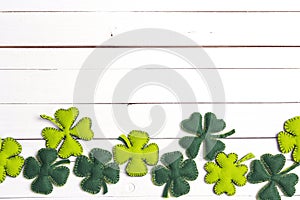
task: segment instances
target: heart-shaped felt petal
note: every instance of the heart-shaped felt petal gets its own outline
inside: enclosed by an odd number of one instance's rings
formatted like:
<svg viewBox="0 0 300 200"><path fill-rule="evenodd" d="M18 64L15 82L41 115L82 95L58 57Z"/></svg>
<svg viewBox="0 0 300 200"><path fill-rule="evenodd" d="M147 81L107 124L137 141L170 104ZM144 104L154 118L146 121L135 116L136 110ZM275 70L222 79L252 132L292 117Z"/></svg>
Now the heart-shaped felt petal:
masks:
<svg viewBox="0 0 300 200"><path fill-rule="evenodd" d="M266 170L260 160L255 160L251 162L250 167L250 171L247 176L247 178L248 182L253 183L251 184L260 183L269 180L271 177Z"/></svg>
<svg viewBox="0 0 300 200"><path fill-rule="evenodd" d="M278 185L281 190L286 196L290 197L294 195L296 190L295 187L295 186L298 182L298 177L297 175L292 173L293 174L287 174L281 177L280 178L277 182Z"/></svg>
<svg viewBox="0 0 300 200"><path fill-rule="evenodd" d="M181 123L181 128L185 131L189 133L196 134L202 134L202 115L199 113L194 112L189 118L190 119L183 120Z"/></svg>
<svg viewBox="0 0 300 200"><path fill-rule="evenodd" d="M265 167L269 172L272 175L274 175L280 172L284 165L286 161L285 157L281 154L274 155L268 154L264 154L261 158L262 161L265 166Z"/></svg>
<svg viewBox="0 0 300 200"><path fill-rule="evenodd" d="M205 132L208 133L217 133L223 130L226 126L226 125L223 119L217 119L216 115L213 113L209 112L205 114L204 119Z"/></svg>

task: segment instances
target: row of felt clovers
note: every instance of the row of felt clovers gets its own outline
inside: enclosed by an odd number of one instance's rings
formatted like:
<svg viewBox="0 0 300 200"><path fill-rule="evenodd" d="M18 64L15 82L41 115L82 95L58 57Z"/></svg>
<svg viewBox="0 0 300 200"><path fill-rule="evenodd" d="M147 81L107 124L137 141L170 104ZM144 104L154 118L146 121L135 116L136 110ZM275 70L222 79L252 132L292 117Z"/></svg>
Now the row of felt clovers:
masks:
<svg viewBox="0 0 300 200"><path fill-rule="evenodd" d="M118 183L120 170L118 164L123 164L127 162L126 171L129 176L143 176L147 174L147 165L155 166L151 172L153 184L160 186L164 184L163 197L167 197L169 192L175 197L189 193L190 187L188 181L196 180L198 176L197 166L193 159L197 157L201 144L204 144L204 159L211 161L215 158L215 162L207 162L204 167L207 172L205 182L211 184L215 183L214 192L219 195L225 193L230 196L235 194L235 185L244 186L247 182L254 183L269 181L258 193L257 198L262 199L281 199L276 186L277 184L285 196L293 196L298 178L297 174L287 174L293 169L299 165L300 157L298 150L298 132L300 135L300 118L296 117L289 120L284 124L285 132L278 133L278 140L281 152L287 153L293 150L293 159L295 163L285 170L281 171L285 164L285 157L281 154L274 155L264 154L261 159L252 161L247 177L248 168L243 162L254 157L251 153L238 160L237 154L233 153L227 155L223 152L226 144L219 140L234 134L234 130L224 134L217 134L225 129L225 122L221 119L217 119L213 113L206 113L203 121L201 113L193 113L190 118L182 121L181 126L183 130L194 135L181 138L179 144L185 149L188 159L184 160L181 152L177 151L164 154L160 158L162 165L157 165L159 157L159 147L154 143L148 144L150 138L146 132L138 131L131 131L128 136L122 135L118 138L125 144L116 145L113 149L113 155L108 151L98 148L92 149L87 157L82 154L83 150L81 144L75 139L91 140L93 136L90 119L86 117L81 119L77 124L73 125L78 116L79 110L73 107L66 110L62 109L55 112L54 118L41 114L42 118L51 121L57 128L49 127L42 129L42 135L46 142L46 147L38 151L37 159L30 157L25 160L19 155L22 149L20 144L12 138L7 138L1 143L0 160L0 182L4 182L6 174L13 177L19 175L24 164L24 177L30 179L35 178L31 185L32 190L37 193L48 194L52 192L53 188L52 184L61 186L65 184L69 175L69 168L61 165L71 162L66 158L77 156L73 171L76 176L85 177L80 184L83 190L93 194L99 193L100 189L103 188L103 193L107 193L107 183ZM113 156L115 162L110 162ZM56 161L59 156L62 160Z"/></svg>

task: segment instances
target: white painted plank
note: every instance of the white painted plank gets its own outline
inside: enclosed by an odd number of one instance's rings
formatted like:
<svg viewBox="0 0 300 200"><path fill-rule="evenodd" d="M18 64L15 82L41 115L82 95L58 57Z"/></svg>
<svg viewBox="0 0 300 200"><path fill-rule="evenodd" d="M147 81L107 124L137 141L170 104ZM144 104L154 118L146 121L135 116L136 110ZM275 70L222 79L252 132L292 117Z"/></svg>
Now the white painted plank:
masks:
<svg viewBox="0 0 300 200"><path fill-rule="evenodd" d="M16 178L8 178L5 182L0 185L0 195L2 198L15 197L13 198L22 197L40 198L44 197L53 198L69 198L74 197L89 198L89 199L102 197L102 194L92 195L86 193L81 190L79 186L81 179L72 174L71 174L65 186L61 187L54 187L53 193L48 196L40 195L31 192L30 189L31 180L27 180L21 175ZM159 198L162 193L163 187L154 186L151 182L151 179L149 174L143 177L128 177L122 170L120 180L117 184L108 186L109 191L105 197L110 199L115 198L129 198L127 197L144 199L151 198ZM273 139L269 140L230 140L230 142L227 146L225 153L238 152L240 157L247 153L251 152L255 154L256 158L265 153L277 154L276 144ZM197 158L196 161L200 175L196 181L190 182L191 188L190 193L183 198L200 198L219 199L220 197L213 194L212 189L213 185L204 184L203 178L205 175L203 168L205 161ZM253 199L258 190L262 187L263 184L248 184L242 188L237 188L236 198L247 199L251 197ZM43 148L43 141L20 141L23 146L23 150L22 155L25 157L35 155L38 149ZM150 140L158 144L160 147L162 143L172 142L167 140ZM109 141L102 141L97 144L96 147L102 147ZM15 185L18 181L18 192L15 192ZM172 151L176 148L171 149L163 149L167 152ZM300 188L298 184L296 194L299 194ZM293 172L300 173L299 169L297 169ZM221 197L227 199L226 195L222 195ZM256 146L260 146L262 148L253 148ZM72 170L73 163L69 166ZM239 145L243 142L243 148ZM286 166L292 163L288 161ZM87 153L90 149L85 149ZM115 144L119 142L113 141ZM120 168L123 169L125 165Z"/></svg>
<svg viewBox="0 0 300 200"><path fill-rule="evenodd" d="M152 138L177 138L189 134L181 131L179 125L182 120L188 118L191 113L197 111L202 113L213 112L220 118L224 118L227 126L224 132L234 129L237 131L232 137L239 137L243 138L254 137L276 137L277 133L283 130L283 125L285 121L295 116L299 116L300 104L240 104L218 105L218 106L206 104L185 106L179 105L157 105L121 105L117 106L105 105L77 105L80 111L79 119L85 116L91 117L93 124L92 128L95 133L95 138L116 138L123 133L127 133L134 129L147 130ZM6 137L11 136L17 138L41 138L41 132L43 128L53 125L39 117L40 114L46 114L52 116L57 109L62 108L67 109L73 105L0 105L0 129L1 137ZM165 117L153 117L149 113L154 106L160 106L165 113ZM126 116L124 112L128 108L129 118ZM121 120L115 116L124 116ZM157 125L151 125L152 119ZM222 107L226 108L224 114ZM116 113L112 112L114 107ZM126 125L121 124L125 121ZM193 110L195 106L197 110Z"/></svg>
<svg viewBox="0 0 300 200"><path fill-rule="evenodd" d="M128 0L124 1L116 0L107 1L103 0L85 0L87 1L79 0L75 1L69 0L46 0L41 3L36 0L30 0L25 2L21 0L11 0L0 5L0 11L17 11L21 10L26 11L227 11L241 11L271 11L275 10L286 11L290 11L297 10L297 6L298 1L294 0L288 0L284 1L280 0L247 0L243 1L235 0L204 0L200 1L196 0L190 0L186 1L180 0L164 0L163 2L158 0Z"/></svg>
<svg viewBox="0 0 300 200"><path fill-rule="evenodd" d="M300 68L299 56L300 50L299 48L203 48L213 62L216 68ZM0 70L15 69L80 69L84 64L88 57L95 49L91 48L90 49L81 48L77 49L0 49ZM109 69L132 69L139 66L147 64L154 63L171 68L187 68L191 66L181 61L175 56L164 51L152 49L142 50L127 54L121 61L113 64ZM90 69L100 69L104 66L92 65L87 67ZM203 68L212 67L204 64L196 67ZM107 49L110 51L113 49Z"/></svg>
<svg viewBox="0 0 300 200"><path fill-rule="evenodd" d="M0 13L0 45L67 45L99 45L103 42L111 38L111 34L115 36L122 33L136 29L149 28L155 28L168 29L179 33L194 40L198 45L300 45L300 38L298 37L300 30L297 25L300 13L150 13L152 14L144 13ZM177 40L156 42L149 36L139 41L133 41L127 40L119 41L114 45L190 45L185 42ZM133 40L138 40L136 36Z"/></svg>
<svg viewBox="0 0 300 200"><path fill-rule="evenodd" d="M122 70L107 70L100 79L100 71L94 70L88 70L81 72L80 78L84 72L85 77L81 83L77 79L80 71L76 70L66 70L10 71L1 71L0 75L0 79L2 83L0 97L0 103L70 103L74 102L79 103L106 103L115 102L119 103L138 102L242 102L290 102L299 101L298 85L300 81L299 77L300 73L300 69L283 69L277 70L261 69L252 70L248 69L234 70L224 69L220 70L208 69L201 69L199 73L197 70L181 69L172 70L168 69L145 69L140 71ZM125 90L120 91L120 87L129 84L134 85L132 89L128 86L130 93L126 94ZM74 99L74 93L78 94L80 85L85 84L83 91L81 91L80 98ZM122 79L129 76L129 74L140 77L129 80ZM96 86L95 93L92 89L89 97L85 91ZM123 93L120 97L112 97L116 91ZM221 84L223 84L226 99L222 98L222 93ZM222 82L218 82L218 73L221 78ZM130 94L130 99L126 99L126 95ZM151 83L147 80L151 78ZM196 95L193 99L191 95Z"/></svg>

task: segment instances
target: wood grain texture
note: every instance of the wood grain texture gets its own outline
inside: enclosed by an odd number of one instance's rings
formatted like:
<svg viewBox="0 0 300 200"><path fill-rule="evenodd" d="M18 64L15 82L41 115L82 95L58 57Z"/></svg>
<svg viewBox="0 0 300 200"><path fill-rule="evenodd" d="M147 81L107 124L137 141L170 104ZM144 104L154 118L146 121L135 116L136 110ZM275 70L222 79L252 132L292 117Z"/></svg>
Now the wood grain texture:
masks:
<svg viewBox="0 0 300 200"><path fill-rule="evenodd" d="M0 6L0 11L43 11L41 12L49 11L135 11L139 12L148 11L220 11L289 11L296 11L300 9L295 6L298 2L295 0L247 0L243 1L235 0L200 0L202 1L194 0L185 1L181 0L165 0L162 2L158 0L128 0L124 1L114 0L109 1L101 0L79 0L75 1L69 0L45 0L42 4L37 0L29 0L25 2L21 0L12 0Z"/></svg>
<svg viewBox="0 0 300 200"><path fill-rule="evenodd" d="M81 46L92 47L98 45L114 36L132 30L146 28L157 28L168 29L184 35L195 41L200 46L225 46L223 47L233 46L258 47L256 46L269 47L276 46L280 47L289 46L300 46L299 29L293 24L297 24L300 13L149 13L119 13L109 12L107 13L0 13L0 46L26 46L56 47L59 46ZM153 41L149 43L148 38L134 43L131 41L122 41L114 46L170 46L184 46L188 44L177 41L156 43ZM13 24L13 26L8 26L5 24Z"/></svg>
<svg viewBox="0 0 300 200"><path fill-rule="evenodd" d="M41 130L50 124L39 118L40 114L52 115L57 109L70 107L74 104L73 94L77 77L88 56L97 48L112 50L123 48L140 49L134 53L129 53L110 66L99 83L93 99L77 102L81 112L79 117L88 116L87 107L94 109L93 127L100 126L102 132L95 132L95 140L83 143L86 154L92 147L100 147L108 150L119 142L116 138L123 133L127 133L130 129L120 126L113 112L128 110L130 122L141 129L145 129L153 121L162 119L151 119L151 108L160 106L166 116L164 125L159 131L150 133L153 142L159 143L160 154L175 150L183 151L178 144L179 135L184 133L180 129L179 124L181 120L189 116L181 110L190 107L196 108L202 113L213 111L227 122L226 130L236 129L236 134L223 140L226 145L226 153L237 152L242 156L252 151L257 158L264 153L279 153L275 137L278 132L282 130L284 121L300 114L300 98L298 90L300 70L299 54L300 44L298 22L300 11L297 0L206 0L202 1L194 0L185 1L181 0L125 0L121 1L87 0L46 0L42 2L35 0L12 0L0 4L0 129L1 137L15 137L23 146L22 156L26 157L35 155L38 150L46 145L41 136ZM150 175L140 178L127 177L123 169L119 184L109 186L109 194L88 195L79 189L80 178L71 175L65 187L55 188L53 193L47 197L30 192L30 181L21 176L15 179L9 178L0 185L0 199L154 199L159 199L163 188L152 185ZM112 96L116 85L125 74L143 64L160 64L166 67L160 69L150 66L139 70L143 72L155 72L160 75L173 69L186 80L195 93L196 100L189 99L181 101L165 87L150 86L137 89L128 101L112 102ZM201 73L218 72L223 82L226 98L221 101L212 98L206 83L193 67L175 56L156 49L163 48L170 49L179 48L202 48L212 60L216 68L204 65L198 67ZM124 41L112 46L103 46L102 42L128 31L143 28L162 28L175 31L194 40L198 44L193 46L180 42L166 42L156 43L150 39L137 42ZM217 196L212 192L213 185L204 184L205 172L203 168L205 161L199 157L196 161L199 169L199 178L191 184L191 192L181 199L255 199L255 194L264 184L248 185L238 189L235 197ZM91 75L106 67L95 64L87 67L86 73ZM295 199L300 198L300 188L298 184ZM287 161L291 163L290 155L286 154ZM75 162L72 157L71 169ZM296 173L300 174L297 168Z"/></svg>

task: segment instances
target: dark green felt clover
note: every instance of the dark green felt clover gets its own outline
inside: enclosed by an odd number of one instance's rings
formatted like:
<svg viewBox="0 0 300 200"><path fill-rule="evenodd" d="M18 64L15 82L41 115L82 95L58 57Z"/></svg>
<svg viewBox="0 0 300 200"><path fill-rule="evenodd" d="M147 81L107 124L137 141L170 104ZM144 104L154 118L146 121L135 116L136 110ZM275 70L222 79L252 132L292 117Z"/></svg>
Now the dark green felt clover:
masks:
<svg viewBox="0 0 300 200"><path fill-rule="evenodd" d="M55 149L47 148L43 148L38 151L37 158L36 160L34 157L29 157L25 160L24 169L23 173L25 178L30 179L35 178L31 185L32 191L43 194L50 194L53 189L53 184L57 186L61 186L65 184L68 178L70 170L64 166L60 166L58 165L70 163L69 159L61 160L55 162L58 157L57 151Z"/></svg>
<svg viewBox="0 0 300 200"><path fill-rule="evenodd" d="M112 158L112 154L108 151L98 148L93 148L89 154L89 158L82 155L78 157L75 162L74 171L75 175L79 177L85 177L81 182L81 188L85 191L94 194L96 194L100 192L101 187L103 187L103 194L107 193L108 189L107 188L107 183L116 184L119 180L119 172L120 174L119 166L113 162L109 163Z"/></svg>
<svg viewBox="0 0 300 200"><path fill-rule="evenodd" d="M225 129L226 125L223 119L217 119L216 115L210 112L207 112L204 117L204 125L203 122L201 113L193 113L190 118L182 121L181 123L181 127L183 131L196 135L194 136L186 136L180 139L179 143L185 150L186 148L186 153L188 157L194 159L198 155L199 149L202 143L204 143L204 158L207 160L213 160L217 154L225 149L225 145L222 141L218 140L218 139L227 137L235 133L234 129L224 134L214 134L220 132Z"/></svg>
<svg viewBox="0 0 300 200"><path fill-rule="evenodd" d="M281 190L284 195L290 197L295 194L295 186L298 181L298 176L293 173L287 174L292 170L299 165L299 163L295 163L285 170L281 171L284 166L286 161L285 157L281 154L273 155L267 154L262 155L260 160L256 160L252 161L250 167L250 171L247 177L248 182L254 184L264 182L269 182L257 193L257 198L263 200L275 199L277 200L281 199L278 190L276 186Z"/></svg>
<svg viewBox="0 0 300 200"><path fill-rule="evenodd" d="M178 197L188 193L190 189L190 184L186 181L191 181L196 180L198 176L198 172L197 167L195 161L191 159L186 159L184 162L182 152L176 151L175 152L171 152L163 154L161 158L161 162L166 166L158 165L153 168L151 172L152 176L152 180L155 185L160 186L165 185L162 196L164 197L168 197L168 193L170 190L171 196Z"/></svg>

